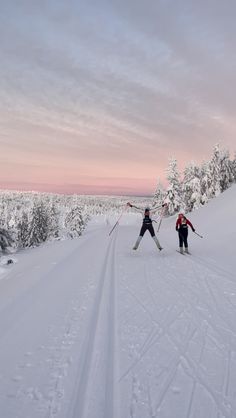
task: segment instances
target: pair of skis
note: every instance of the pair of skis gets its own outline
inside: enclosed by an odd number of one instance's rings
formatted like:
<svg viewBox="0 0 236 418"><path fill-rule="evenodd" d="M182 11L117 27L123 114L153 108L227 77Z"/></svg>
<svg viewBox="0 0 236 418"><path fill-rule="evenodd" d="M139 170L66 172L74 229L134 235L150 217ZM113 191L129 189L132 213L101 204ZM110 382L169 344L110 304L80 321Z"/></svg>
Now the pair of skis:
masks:
<svg viewBox="0 0 236 418"><path fill-rule="evenodd" d="M182 252L178 250L175 251L182 255L193 255L189 252Z"/></svg>
<svg viewBox="0 0 236 418"><path fill-rule="evenodd" d="M175 250L182 255L191 255L191 253L187 252L182 252L178 250ZM194 232L195 234L201 238L202 238L204 237L195 231Z"/></svg>

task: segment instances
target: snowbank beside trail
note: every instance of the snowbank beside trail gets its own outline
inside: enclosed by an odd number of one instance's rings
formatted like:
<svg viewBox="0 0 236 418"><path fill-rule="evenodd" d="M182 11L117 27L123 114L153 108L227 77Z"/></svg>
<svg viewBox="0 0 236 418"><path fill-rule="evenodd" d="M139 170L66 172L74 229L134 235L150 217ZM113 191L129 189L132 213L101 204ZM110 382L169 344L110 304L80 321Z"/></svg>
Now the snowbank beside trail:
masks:
<svg viewBox="0 0 236 418"><path fill-rule="evenodd" d="M235 216L236 212L236 185L234 185L216 198L213 199L206 205L193 212L186 214L187 218L191 221L197 233L204 237L200 238L189 229L189 234L188 239L190 251L196 256L203 257L211 262L216 263L216 266L224 265L225 271L235 275L236 281L236 257L235 250L236 228ZM177 216L173 216L163 220L160 232L160 235L164 241L164 245L166 249L171 248L178 247L178 235L175 229L175 225Z"/></svg>
<svg viewBox="0 0 236 418"><path fill-rule="evenodd" d="M216 198L211 200L206 206L200 208L196 211L189 215L193 221L198 224L197 228L203 233L206 238L210 236L214 243L214 247L222 250L227 247L227 250L229 250L229 244L234 243L236 232L236 224L235 220L236 214L236 185L233 185L232 187L220 195Z"/></svg>
<svg viewBox="0 0 236 418"><path fill-rule="evenodd" d="M209 256L213 257L219 261L224 260L228 266L235 265L236 254L235 251L236 229L236 184L215 199L209 202L207 206L200 209L193 214L192 219L197 225L197 229L201 230L205 238L204 243L205 250Z"/></svg>

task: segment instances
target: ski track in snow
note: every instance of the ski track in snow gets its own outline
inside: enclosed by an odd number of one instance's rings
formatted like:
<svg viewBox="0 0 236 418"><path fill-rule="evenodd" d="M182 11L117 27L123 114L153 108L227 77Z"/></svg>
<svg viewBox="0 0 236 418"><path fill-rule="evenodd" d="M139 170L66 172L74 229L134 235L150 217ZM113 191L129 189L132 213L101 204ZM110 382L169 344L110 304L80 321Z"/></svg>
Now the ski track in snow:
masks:
<svg viewBox="0 0 236 418"><path fill-rule="evenodd" d="M181 309L170 324L159 323L154 319L150 313L150 309L133 293L127 288L128 291L156 326L157 330L148 335L135 360L122 375L120 379L121 380L134 370L148 352L164 335L168 336L178 354L169 367L165 382L155 403L155 407L149 405L149 410L153 411L149 416L157 416L160 407L170 386L174 379L177 369L181 365L186 374L190 376L193 382L188 409L187 408L186 417L190 417L192 413L195 393L197 385L203 387L214 403L217 411L217 416L232 417L236 416L235 409L235 402L232 404L228 398L230 374L230 357L231 351L236 351L235 342L235 323L228 315L228 311L233 311L235 315L235 307L217 287L214 293L208 276L211 274L214 281L222 280L222 269L217 269L216 266L205 262L205 268L200 267L193 258L187 258L186 262L191 265L191 288L189 293L190 299L185 296L186 290L186 283L176 286L176 275L170 272L167 265L160 270L167 272L164 279L163 279L173 293L175 291L183 305L185 305L185 311L189 311L191 322L190 333L187 333L186 340L180 345L170 333L169 329L182 313ZM211 328L217 335L217 343L223 353L227 352L227 363L225 381L225 388L221 393L215 390L209 385L205 371L201 365L201 361L206 345L205 338L200 357L198 362L193 361L187 354L188 347L197 332L202 335L202 324L206 324L209 329ZM210 315L202 315L202 310L197 309L192 306L192 297L195 296L197 302L204 294L206 297L204 303ZM149 284L148 269L151 268L146 266L144 275L147 285L150 299L154 305L155 303L152 290ZM223 310L216 299L222 300L222 295L226 305ZM157 263L163 262L168 265L170 261L163 258ZM212 312L217 319L216 324L211 320ZM192 290L192 284L193 278L196 284L196 288ZM215 345L215 341L210 334L208 337ZM229 336L227 344L225 344L225 335ZM149 390L149 404L151 398ZM131 416L134 416L133 411Z"/></svg>
<svg viewBox="0 0 236 418"><path fill-rule="evenodd" d="M84 342L81 358L79 360L80 364L77 374L78 379L75 386L75 390L72 403L72 410L71 417L83 417L96 416L93 414L99 413L99 406L96 405L91 415L89 408L92 395L96 399L96 393L98 389L96 385L96 376L94 376L94 368L96 368L96 357L104 356L102 375L104 379L102 390L102 403L103 401L101 416L112 417L116 417L116 390L115 386L116 376L116 357L115 353L116 349L116 310L115 257L116 231L112 237L107 249L99 276L99 279L90 319L88 326L88 333Z"/></svg>
<svg viewBox="0 0 236 418"><path fill-rule="evenodd" d="M35 250L35 260L28 262L29 274L22 277L20 269L21 260L6 273L1 281L2 293L7 295L7 301L2 299L0 330L3 341L0 351L1 364L0 375L0 410L4 413L3 418L213 418L236 418L236 281L232 273L212 260L197 255L181 257L166 243L162 252L158 252L149 237L144 239L138 252L133 253L131 240L136 234L136 227L119 227L108 237L108 228L102 227L75 242L58 244L54 262L49 248L48 265L40 265L40 257L46 256L47 250ZM10 287L11 282L16 286L15 290ZM27 256L23 261L27 267ZM68 252L64 255L64 246Z"/></svg>

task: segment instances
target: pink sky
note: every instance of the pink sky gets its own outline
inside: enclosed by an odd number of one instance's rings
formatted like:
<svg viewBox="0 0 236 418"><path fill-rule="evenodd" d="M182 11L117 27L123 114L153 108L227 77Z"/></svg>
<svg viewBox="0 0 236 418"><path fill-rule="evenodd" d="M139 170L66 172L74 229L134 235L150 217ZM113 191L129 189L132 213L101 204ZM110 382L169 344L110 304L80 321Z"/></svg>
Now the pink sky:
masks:
<svg viewBox="0 0 236 418"><path fill-rule="evenodd" d="M234 153L236 132L235 121L236 95L232 94L232 86L236 85L235 67L236 63L236 29L235 20L236 6L233 2L226 8L222 2L215 0L213 14L211 1L199 2L183 0L181 10L174 0L171 9L166 2L149 1L149 7L141 0L110 2L103 0L91 7L87 1L69 3L64 0L47 2L41 8L34 2L20 3L15 0L3 4L0 16L1 58L0 75L1 100L0 106L0 188L71 193L126 194L148 195L153 193L159 179L165 184L165 170L168 165L168 158L175 156L181 170L192 160L198 163L210 157L213 147L217 143Z"/></svg>

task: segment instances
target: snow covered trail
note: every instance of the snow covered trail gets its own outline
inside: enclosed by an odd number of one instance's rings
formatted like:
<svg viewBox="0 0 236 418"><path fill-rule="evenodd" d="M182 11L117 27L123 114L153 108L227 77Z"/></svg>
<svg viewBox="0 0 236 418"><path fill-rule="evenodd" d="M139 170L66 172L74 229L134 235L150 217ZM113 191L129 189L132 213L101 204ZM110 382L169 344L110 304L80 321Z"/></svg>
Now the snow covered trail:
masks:
<svg viewBox="0 0 236 418"><path fill-rule="evenodd" d="M116 319L116 293L115 270L116 231L110 240L98 276L98 281L92 309L88 324L88 328L81 355L79 359L79 366L76 377L76 381L72 403L72 413L70 416L77 417L100 416L115 417L117 409L117 395L116 391L117 375L117 349L116 336L117 332L116 328L117 324Z"/></svg>
<svg viewBox="0 0 236 418"><path fill-rule="evenodd" d="M216 417L236 417L235 393L236 373L236 326L235 322L236 312L236 281L231 277L225 277L215 269L215 264L210 267L199 263L196 257L182 256L167 248L163 253L155 255L147 240L139 254L135 255L137 271L130 275L132 264L128 265L123 273L123 305L126 299L127 310L122 312L121 341L124 341L122 366L126 364L121 373L120 381L124 390L122 398L131 393L126 386L133 387L132 395L128 395L127 405L130 397L129 416L134 417Z"/></svg>
<svg viewBox="0 0 236 418"><path fill-rule="evenodd" d="M110 248L110 242L107 238L107 229L103 235L102 231L90 233L78 240L57 243L29 251L19 256L19 263L8 270L1 282L0 313L0 325L1 343L0 352L1 362L0 383L1 387L0 396L0 410L4 412L4 417L27 417L57 416L67 383L67 378L68 369L74 366L73 358L78 356L87 334L87 327L94 300L99 299L96 295L101 284L97 282L98 273L101 269L100 264L107 253L107 247ZM98 236L102 239L104 245L100 246ZM72 350L76 344L75 354ZM90 326L94 325L89 321Z"/></svg>
<svg viewBox="0 0 236 418"><path fill-rule="evenodd" d="M235 275L236 261L227 252L227 263L214 257L214 242L209 233L208 244L190 235L189 239L193 256L183 256L175 252L177 241L173 219L167 219L163 224L159 239L165 250L159 252L149 235L145 234L138 251L133 251L132 247L139 231L139 224L120 225L109 238L109 226L90 227L80 239L53 243L17 255L18 263L6 267L0 282L0 405L1 417L8 418L223 418L236 418L236 279ZM193 222L200 223L201 214Z"/></svg>

